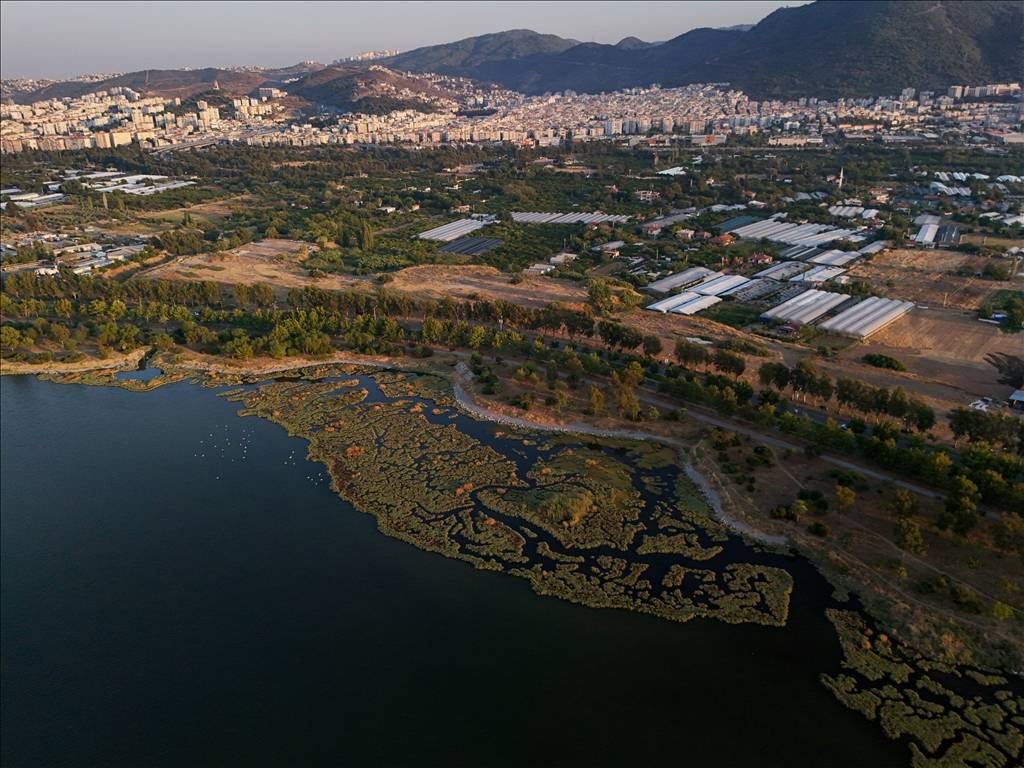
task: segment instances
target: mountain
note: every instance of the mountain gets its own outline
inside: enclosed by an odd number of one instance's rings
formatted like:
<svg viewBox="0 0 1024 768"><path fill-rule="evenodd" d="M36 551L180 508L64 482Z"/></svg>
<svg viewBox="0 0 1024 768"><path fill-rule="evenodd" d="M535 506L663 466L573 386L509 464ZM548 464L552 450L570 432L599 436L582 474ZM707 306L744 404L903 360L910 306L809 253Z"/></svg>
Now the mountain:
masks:
<svg viewBox="0 0 1024 768"><path fill-rule="evenodd" d="M907 86L934 90L958 83L984 83L1020 79L1024 3L974 0L970 2L930 0L907 2L895 1L880 2L823 2L775 11L742 36L735 46L706 59L703 69L761 96L816 95L830 97L894 93Z"/></svg>
<svg viewBox="0 0 1024 768"><path fill-rule="evenodd" d="M555 55L580 43L576 41L548 34L542 34L528 30L519 29L473 37L446 44L419 48L375 62L393 69L417 72L431 72L461 76L468 76L477 67L496 61L511 61L535 55Z"/></svg>
<svg viewBox="0 0 1024 768"><path fill-rule="evenodd" d="M744 33L703 28L691 31L663 43L642 46L589 43L578 44L556 55L538 54L511 61L486 62L474 68L473 77L492 81L513 89L532 94L571 89L581 92L599 92L646 85L657 82L667 85L669 80L677 80L672 73L696 67L706 58L735 43Z"/></svg>
<svg viewBox="0 0 1024 768"><path fill-rule="evenodd" d="M756 25L739 25L723 29L696 29L662 43L650 44L628 37L617 45L582 43L520 29L411 51L388 60L388 66L411 71L430 71L482 79L531 94L570 89L588 93L658 83L669 86L698 82L729 82L758 98L809 95L826 97L892 94L907 86L933 90L957 83L985 83L1020 79L1024 4L1010 0L918 0L864 0L860 2L824 1L775 11Z"/></svg>

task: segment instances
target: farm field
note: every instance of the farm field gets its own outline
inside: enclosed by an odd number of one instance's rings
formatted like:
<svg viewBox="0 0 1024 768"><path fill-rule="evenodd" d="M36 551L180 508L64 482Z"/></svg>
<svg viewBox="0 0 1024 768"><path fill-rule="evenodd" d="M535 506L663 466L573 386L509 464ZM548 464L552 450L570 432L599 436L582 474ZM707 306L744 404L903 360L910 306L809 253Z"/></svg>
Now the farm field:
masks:
<svg viewBox="0 0 1024 768"><path fill-rule="evenodd" d="M1007 284L1001 282L972 276L983 269L986 260L961 253L933 250L896 250L878 255L870 261L853 267L848 274L849 278L866 282L887 296L912 301L921 305L968 310L977 310L990 295ZM952 274L955 270L967 270L971 276Z"/></svg>

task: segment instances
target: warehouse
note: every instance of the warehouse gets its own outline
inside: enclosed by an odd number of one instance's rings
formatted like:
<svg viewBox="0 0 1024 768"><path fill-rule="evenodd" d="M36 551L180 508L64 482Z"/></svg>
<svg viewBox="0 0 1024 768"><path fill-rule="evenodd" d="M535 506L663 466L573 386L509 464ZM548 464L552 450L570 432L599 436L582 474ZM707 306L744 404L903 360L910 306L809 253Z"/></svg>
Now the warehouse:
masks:
<svg viewBox="0 0 1024 768"><path fill-rule="evenodd" d="M706 296L696 295L696 297L682 304L676 306L670 311L674 314L691 315L708 308L720 302L720 298L716 296Z"/></svg>
<svg viewBox="0 0 1024 768"><path fill-rule="evenodd" d="M488 222L480 221L473 219L460 219L421 233L417 236L421 239L445 242L451 242L467 235L485 226Z"/></svg>
<svg viewBox="0 0 1024 768"><path fill-rule="evenodd" d="M914 306L913 302L875 297L871 297L839 313L835 316L820 324L821 329L836 333L863 339L884 328L910 311Z"/></svg>
<svg viewBox="0 0 1024 768"><path fill-rule="evenodd" d="M692 292L684 292L660 300L646 307L648 310L666 313L699 297L699 294Z"/></svg>
<svg viewBox="0 0 1024 768"><path fill-rule="evenodd" d="M810 258L808 261L815 264L830 266L843 266L859 258L859 253L855 252L849 252L838 250L828 250Z"/></svg>
<svg viewBox="0 0 1024 768"><path fill-rule="evenodd" d="M787 248L780 252L779 257L786 260L803 261L810 259L822 252L821 248L798 245Z"/></svg>
<svg viewBox="0 0 1024 768"><path fill-rule="evenodd" d="M889 242L884 240L878 240L858 249L857 253L863 256L873 255L884 250L889 246Z"/></svg>
<svg viewBox="0 0 1024 768"><path fill-rule="evenodd" d="M797 282L820 283L833 279L845 273L846 270L838 267L828 266L817 266L808 271L794 277L790 278L790 282Z"/></svg>
<svg viewBox="0 0 1024 768"><path fill-rule="evenodd" d="M932 223L924 223L921 227L918 233L915 235L914 240L917 244L925 246L933 245L935 237L939 229L939 225Z"/></svg>
<svg viewBox="0 0 1024 768"><path fill-rule="evenodd" d="M859 230L835 228L829 225L809 223L801 224L791 223L771 218L732 229L731 233L740 238L757 240L761 239L793 245L812 246L824 245L836 239L848 239L853 240L864 238L856 233Z"/></svg>
<svg viewBox="0 0 1024 768"><path fill-rule="evenodd" d="M797 262L785 262L774 265L756 273L753 277L762 278L769 278L777 280L787 280L806 271L811 268L810 265Z"/></svg>
<svg viewBox="0 0 1024 768"><path fill-rule="evenodd" d="M848 300L850 295L812 289L804 292L763 313L762 318L780 320L798 324L805 324L813 321Z"/></svg>
<svg viewBox="0 0 1024 768"><path fill-rule="evenodd" d="M733 290L729 295L736 299L737 301L746 302L754 301L765 297L781 288L782 284L770 279L761 279L755 278Z"/></svg>
<svg viewBox="0 0 1024 768"><path fill-rule="evenodd" d="M686 288L711 278L721 276L722 273L703 267L693 267L681 272L673 274L647 285L647 290L658 293L668 293L674 290Z"/></svg>
<svg viewBox="0 0 1024 768"><path fill-rule="evenodd" d="M710 278L692 288L693 292L703 295L710 296L726 295L730 292L737 289L750 282L749 278L737 275L724 275Z"/></svg>

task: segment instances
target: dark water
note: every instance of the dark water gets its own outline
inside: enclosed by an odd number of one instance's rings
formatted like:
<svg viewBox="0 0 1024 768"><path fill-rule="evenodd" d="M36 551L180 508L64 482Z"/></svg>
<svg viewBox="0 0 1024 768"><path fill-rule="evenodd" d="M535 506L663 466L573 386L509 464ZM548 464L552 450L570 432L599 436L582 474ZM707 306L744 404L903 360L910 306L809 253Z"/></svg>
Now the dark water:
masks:
<svg viewBox="0 0 1024 768"><path fill-rule="evenodd" d="M354 511L330 492L320 467L303 461L306 444L266 421L236 418L237 405L184 382L144 394L3 377L0 506L2 570L2 684L0 757L4 766L177 766L264 765L401 766L498 765L871 766L906 765L908 752L859 715L840 706L816 679L838 666L839 652L832 629L821 615L828 587L800 560L789 565L796 579L790 622L784 629L696 620L683 625L623 611L594 610L534 595L525 581L475 569L379 535L372 518Z"/></svg>

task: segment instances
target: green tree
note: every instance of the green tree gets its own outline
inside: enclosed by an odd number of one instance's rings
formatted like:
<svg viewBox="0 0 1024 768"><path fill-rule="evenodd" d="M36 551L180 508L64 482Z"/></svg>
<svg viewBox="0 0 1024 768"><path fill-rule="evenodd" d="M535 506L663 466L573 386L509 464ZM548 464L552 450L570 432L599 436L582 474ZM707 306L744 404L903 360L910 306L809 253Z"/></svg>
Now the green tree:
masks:
<svg viewBox="0 0 1024 768"><path fill-rule="evenodd" d="M648 335L643 337L643 350L646 355L652 357L656 356L662 351L663 347L661 340L656 336L652 335Z"/></svg>
<svg viewBox="0 0 1024 768"><path fill-rule="evenodd" d="M894 527L894 532L897 546L906 551L919 556L927 553L927 547L925 543L919 526L912 520L905 518L898 518Z"/></svg>
<svg viewBox="0 0 1024 768"><path fill-rule="evenodd" d="M914 496L906 490L897 488L891 505L891 509L894 516L898 518L909 518L913 516L917 513L918 505Z"/></svg>
<svg viewBox="0 0 1024 768"><path fill-rule="evenodd" d="M597 386L591 385L589 389L588 404L586 412L591 415L600 415L604 412L605 402L604 394Z"/></svg>
<svg viewBox="0 0 1024 768"><path fill-rule="evenodd" d="M856 493L853 488L843 485L836 485L834 491L838 507L842 511L847 511L852 507L856 500Z"/></svg>

